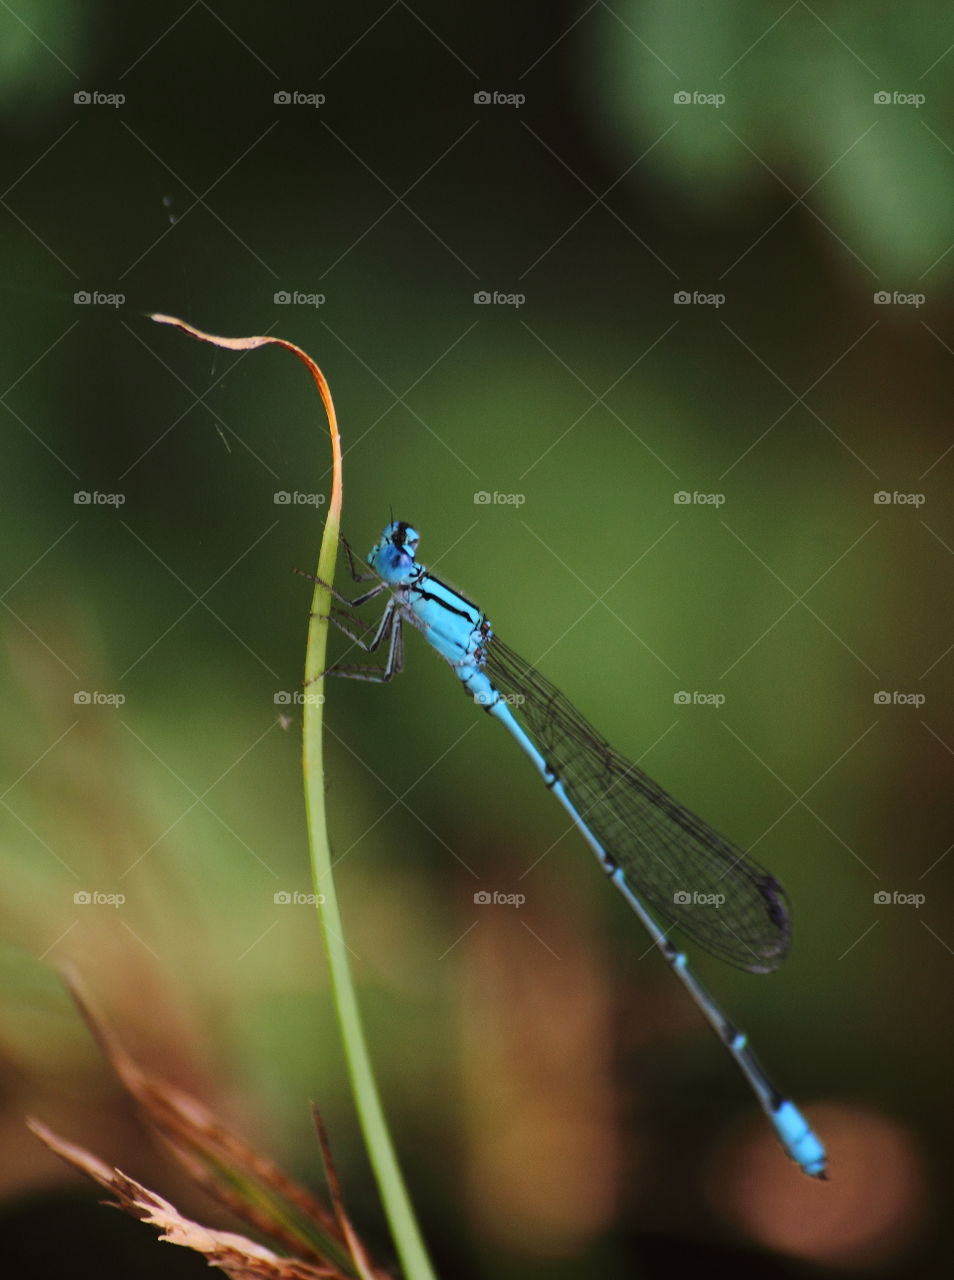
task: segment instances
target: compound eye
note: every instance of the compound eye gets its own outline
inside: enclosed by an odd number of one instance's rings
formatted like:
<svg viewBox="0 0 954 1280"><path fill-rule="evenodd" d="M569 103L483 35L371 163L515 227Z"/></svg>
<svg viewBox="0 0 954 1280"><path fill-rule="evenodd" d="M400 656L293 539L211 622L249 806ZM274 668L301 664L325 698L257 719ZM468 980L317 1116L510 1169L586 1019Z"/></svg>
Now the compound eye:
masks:
<svg viewBox="0 0 954 1280"><path fill-rule="evenodd" d="M394 540L395 545L404 548L412 556L414 555L420 540L420 534L415 529L404 521L397 525Z"/></svg>

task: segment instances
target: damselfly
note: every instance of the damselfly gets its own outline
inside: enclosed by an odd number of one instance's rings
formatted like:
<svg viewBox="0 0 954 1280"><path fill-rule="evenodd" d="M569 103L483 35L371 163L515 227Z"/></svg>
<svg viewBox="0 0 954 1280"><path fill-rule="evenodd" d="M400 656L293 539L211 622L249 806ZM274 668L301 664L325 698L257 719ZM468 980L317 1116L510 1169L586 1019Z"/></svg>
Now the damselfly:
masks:
<svg viewBox="0 0 954 1280"><path fill-rule="evenodd" d="M651 939L741 1067L789 1156L810 1176L825 1178L826 1150L796 1106L773 1086L748 1045L747 1036L732 1024L689 967L687 956L669 941L654 912L715 955L744 970L762 974L778 968L790 945L791 925L783 888L771 875L687 809L609 745L558 690L496 637L486 616L475 605L415 561L420 535L407 522L390 522L368 557L371 574L358 573L346 544L353 580L378 582L351 602L336 593L336 598L355 609L388 591L391 596L373 635L350 612L334 608L331 621L368 653L386 647L385 666L331 667L328 674L385 682L404 669L403 622L414 625L452 668L473 699L507 728L595 853L603 869L645 926Z"/></svg>

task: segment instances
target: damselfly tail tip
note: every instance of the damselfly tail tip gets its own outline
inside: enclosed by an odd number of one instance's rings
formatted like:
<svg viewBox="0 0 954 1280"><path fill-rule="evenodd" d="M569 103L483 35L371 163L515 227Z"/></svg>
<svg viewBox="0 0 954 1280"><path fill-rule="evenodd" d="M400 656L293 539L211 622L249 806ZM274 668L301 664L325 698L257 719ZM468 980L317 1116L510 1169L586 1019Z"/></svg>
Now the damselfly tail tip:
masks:
<svg viewBox="0 0 954 1280"><path fill-rule="evenodd" d="M827 1181L827 1154L824 1146L796 1106L790 1100L783 1100L769 1112L778 1136L788 1154L807 1175Z"/></svg>

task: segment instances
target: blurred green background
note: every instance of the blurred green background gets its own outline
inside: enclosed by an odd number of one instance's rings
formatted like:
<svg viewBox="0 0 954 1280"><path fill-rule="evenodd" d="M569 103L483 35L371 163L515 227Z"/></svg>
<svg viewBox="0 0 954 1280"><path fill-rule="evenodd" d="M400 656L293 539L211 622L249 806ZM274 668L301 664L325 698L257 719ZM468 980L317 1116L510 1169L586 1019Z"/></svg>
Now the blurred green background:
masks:
<svg viewBox="0 0 954 1280"><path fill-rule="evenodd" d="M613 742L781 878L795 903L795 946L779 974L755 979L699 957L699 968L830 1145L832 1182L814 1186L788 1164L734 1068L513 745L466 701L426 646L409 636L406 675L390 688L337 682L328 696L328 781L338 885L373 1056L422 1225L442 1276L653 1276L695 1263L748 1275L935 1275L947 1254L940 1213L951 1192L951 781L954 766L951 466L954 17L946 5L629 2L459 9L438 5L80 5L18 1L0 11L3 329L3 933L0 1008L0 1227L23 1276L60 1261L164 1276L193 1262L102 1209L23 1129L28 1110L205 1220L226 1221L146 1142L55 976L68 963L140 1061L188 1088L313 1185L321 1184L307 1103L323 1107L357 1227L385 1262L391 1250L348 1093L313 910L274 896L310 892L300 787L298 690L311 590L290 570L314 566L330 475L321 406L303 369L283 352L217 353L144 317L165 310L218 334L274 333L305 346L331 381L345 442L345 533L366 552L392 511L422 531L421 557L487 609L498 632L558 684ZM525 895L521 908L475 904L485 890Z"/></svg>

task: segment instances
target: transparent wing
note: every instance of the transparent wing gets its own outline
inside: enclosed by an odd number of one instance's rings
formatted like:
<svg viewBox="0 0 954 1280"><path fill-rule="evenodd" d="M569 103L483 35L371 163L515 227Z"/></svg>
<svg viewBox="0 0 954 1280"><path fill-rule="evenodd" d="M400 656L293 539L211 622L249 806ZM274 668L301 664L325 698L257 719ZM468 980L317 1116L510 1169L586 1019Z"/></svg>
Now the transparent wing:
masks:
<svg viewBox="0 0 954 1280"><path fill-rule="evenodd" d="M497 689L509 699L512 711L525 725L569 797L608 855L621 867L632 889L655 911L711 953L750 972L768 972L778 967L788 950L791 933L790 913L782 886L759 865L702 821L609 745L558 690L526 662L495 637L487 643L485 670Z"/></svg>

